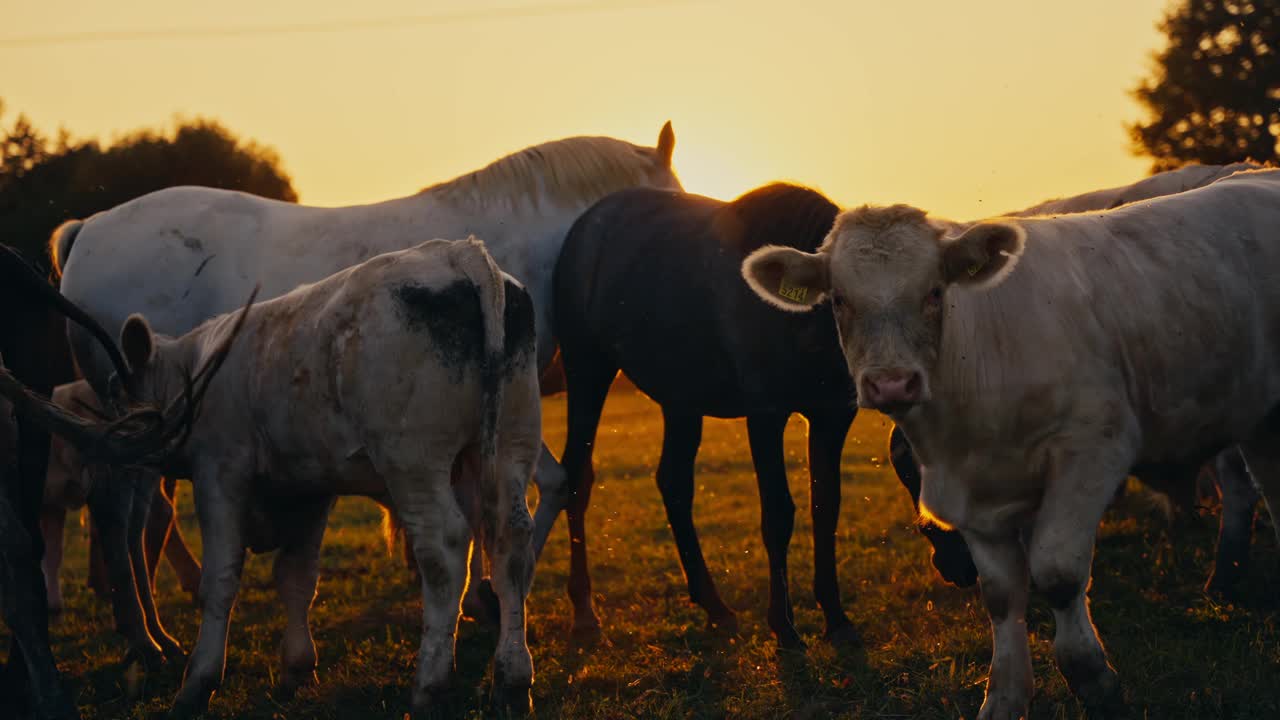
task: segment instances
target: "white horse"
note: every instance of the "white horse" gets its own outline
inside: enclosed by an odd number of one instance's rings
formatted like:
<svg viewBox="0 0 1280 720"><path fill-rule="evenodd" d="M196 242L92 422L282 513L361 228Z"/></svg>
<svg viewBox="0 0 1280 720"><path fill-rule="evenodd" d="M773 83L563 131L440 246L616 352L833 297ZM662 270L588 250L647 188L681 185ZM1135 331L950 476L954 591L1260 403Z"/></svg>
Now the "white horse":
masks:
<svg viewBox="0 0 1280 720"><path fill-rule="evenodd" d="M433 238L480 237L501 268L524 284L534 301L539 369L547 369L556 354L551 308L551 278L567 229L584 210L609 193L632 187L683 189L671 166L675 135L669 122L662 127L655 149L607 137L574 137L532 146L500 159L479 170L427 188L414 195L369 205L329 208L300 206L231 191L197 187L177 187L154 192L93 216L64 223L50 238L51 256L62 274L61 291L107 328L120 328L131 313L143 313L158 333L180 336L205 320L240 307L256 284L261 284L260 299L269 299L385 252L404 249ZM81 370L101 396L113 367L87 334L73 327L68 334ZM563 472L544 444L536 473L541 499L564 490ZM540 553L561 504L540 502L535 520L535 550Z"/></svg>

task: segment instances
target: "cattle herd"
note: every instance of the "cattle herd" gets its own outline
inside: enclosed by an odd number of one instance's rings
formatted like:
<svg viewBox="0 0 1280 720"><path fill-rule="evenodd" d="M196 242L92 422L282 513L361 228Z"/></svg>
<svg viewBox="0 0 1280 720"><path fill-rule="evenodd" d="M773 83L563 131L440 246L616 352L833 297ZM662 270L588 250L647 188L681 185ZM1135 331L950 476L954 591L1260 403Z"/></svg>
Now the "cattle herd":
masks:
<svg viewBox="0 0 1280 720"><path fill-rule="evenodd" d="M307 619L318 583L320 543L335 498L349 494L377 499L404 541L422 590L423 632L410 694L415 712L437 709L451 677L460 607L471 607L499 626L491 698L503 711L529 712L534 669L525 638L525 605L538 555L562 509L569 522L574 633L595 635L584 519L593 482L592 447L608 387L620 371L662 407L664 433L656 477L693 602L704 608L709 627L736 630L735 614L719 597L693 524L694 462L705 416L746 419L770 572L768 623L781 647L804 647L793 621L786 557L796 513L783 466L782 430L793 412L808 418L816 593L831 644L857 643L858 631L842 609L836 566L842 444L860 406L892 418L891 459L918 509L940 575L959 587L979 583L994 634L991 670L979 719L1025 717L1034 688L1025 617L1031 586L1044 592L1055 614L1055 659L1071 690L1089 705L1114 703L1120 686L1092 624L1087 598L1097 525L1129 475L1187 505L1203 468L1223 497L1222 529L1210 590L1229 594L1245 563L1256 502L1280 509L1280 242L1280 171L1248 165L1196 166L978 222L950 222L905 205L840 208L816 191L789 184L766 185L728 203L684 192L671 166L674 135L668 123L651 149L601 136L539 144L411 196L368 206L313 209L210 188L168 188L59 228L49 242L59 291L5 249L0 379L0 595L14 650L0 684L23 712L38 718L77 717L48 645L48 611L61 609L58 577L64 512L87 503L95 532L95 574L133 663L187 662L173 716L201 714L222 682L231 616L246 552L275 550L273 581L286 614L279 682L285 693L314 680L317 655ZM163 628L151 591L160 556L167 556L200 606L200 629L189 654ZM197 563L173 529L173 479L190 479L204 552ZM540 395L567 391L568 437L559 462L542 442ZM525 500L530 480L540 488L535 514Z"/></svg>

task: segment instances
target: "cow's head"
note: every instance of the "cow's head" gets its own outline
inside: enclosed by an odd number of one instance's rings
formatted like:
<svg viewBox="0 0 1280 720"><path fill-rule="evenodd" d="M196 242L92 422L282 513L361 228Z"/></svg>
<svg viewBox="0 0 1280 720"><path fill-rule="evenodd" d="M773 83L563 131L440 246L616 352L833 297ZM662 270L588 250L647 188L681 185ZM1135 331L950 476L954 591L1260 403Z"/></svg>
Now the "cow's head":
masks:
<svg viewBox="0 0 1280 720"><path fill-rule="evenodd" d="M930 377L939 356L947 289L953 286L988 287L998 283L1011 269L1022 251L1025 232L1010 222L979 223L953 239L944 239L944 229L928 219L923 211L902 204L886 207L866 206L841 213L818 253L808 253L785 247L766 246L746 257L742 274L760 297L783 310L805 312L830 297L850 374L854 380L860 405L897 415L930 398Z"/></svg>

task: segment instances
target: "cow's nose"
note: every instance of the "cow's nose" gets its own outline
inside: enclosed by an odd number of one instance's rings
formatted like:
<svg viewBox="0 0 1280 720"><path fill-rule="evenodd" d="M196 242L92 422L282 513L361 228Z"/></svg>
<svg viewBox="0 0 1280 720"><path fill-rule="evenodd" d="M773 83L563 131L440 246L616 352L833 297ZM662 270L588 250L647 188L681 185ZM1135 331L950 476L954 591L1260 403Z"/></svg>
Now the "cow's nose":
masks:
<svg viewBox="0 0 1280 720"><path fill-rule="evenodd" d="M906 409L920 402L922 398L923 381L919 372L914 370L892 369L865 374L862 386L862 391L868 406L887 412Z"/></svg>

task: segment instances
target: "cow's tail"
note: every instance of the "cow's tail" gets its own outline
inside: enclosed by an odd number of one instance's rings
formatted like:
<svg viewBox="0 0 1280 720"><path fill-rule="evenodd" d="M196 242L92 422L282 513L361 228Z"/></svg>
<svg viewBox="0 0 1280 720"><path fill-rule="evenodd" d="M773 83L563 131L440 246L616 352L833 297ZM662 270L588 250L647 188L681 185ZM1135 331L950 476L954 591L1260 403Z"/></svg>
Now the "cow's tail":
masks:
<svg viewBox="0 0 1280 720"><path fill-rule="evenodd" d="M476 288L479 299L483 329L484 345L479 368L483 395L481 420L480 453L481 474L478 501L474 504L476 513L491 500L496 500L499 491L498 464L498 423L503 400L502 368L504 363L505 325L505 282L501 271L480 240L472 236L453 244L450 249L454 264ZM481 517L473 517L472 526L488 532Z"/></svg>
<svg viewBox="0 0 1280 720"><path fill-rule="evenodd" d="M84 220L72 219L64 222L57 227L50 236L48 249L52 266L55 276L60 278L76 238L84 224Z"/></svg>

